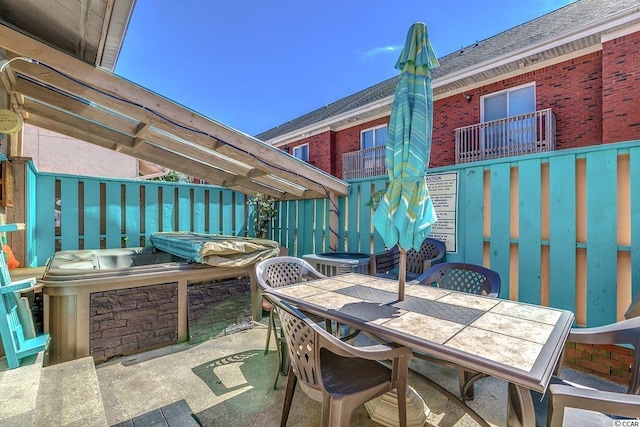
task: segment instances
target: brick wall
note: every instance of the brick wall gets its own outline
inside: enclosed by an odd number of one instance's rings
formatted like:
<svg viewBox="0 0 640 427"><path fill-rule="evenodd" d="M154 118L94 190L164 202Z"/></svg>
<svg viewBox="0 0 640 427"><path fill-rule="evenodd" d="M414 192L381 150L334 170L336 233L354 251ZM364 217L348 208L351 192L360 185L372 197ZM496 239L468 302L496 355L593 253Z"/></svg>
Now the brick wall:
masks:
<svg viewBox="0 0 640 427"><path fill-rule="evenodd" d="M536 79L537 109L551 108L556 116L556 149L567 149L602 144L602 64L601 51L590 54L542 69Z"/></svg>
<svg viewBox="0 0 640 427"><path fill-rule="evenodd" d="M640 139L640 31L636 33L614 39L603 43L603 56L602 60L603 78L603 142L608 143Z"/></svg>
<svg viewBox="0 0 640 427"><path fill-rule="evenodd" d="M341 131L337 132L335 136L336 154L336 160L338 177L342 179L342 155L349 152L357 151L361 149L361 143L360 138L361 131L381 125L388 124L389 117L384 117L370 121L358 123L357 125Z"/></svg>
<svg viewBox="0 0 640 427"><path fill-rule="evenodd" d="M455 164L455 129L461 127L479 123L480 119L480 115L479 98L476 92L468 92L472 97L469 103L465 97L467 93L459 94L435 101L433 117L432 146L430 157L429 167L437 167Z"/></svg>
<svg viewBox="0 0 640 427"><path fill-rule="evenodd" d="M178 299L177 282L92 293L90 299L90 353L96 361L102 361L115 357L135 353L146 350L172 344L177 342L178 318Z"/></svg>
<svg viewBox="0 0 640 427"><path fill-rule="evenodd" d="M640 139L640 90L640 67L640 31L632 34L605 42L602 50L464 92L434 102L434 114L433 139L430 168L455 164L455 128L480 123L480 110L481 96L529 83L536 82L536 110L551 108L556 116L556 149L579 148L603 143ZM389 122L387 117L358 124L335 133L330 131L298 141L283 148L290 151L293 146L309 142L310 163L338 177L342 177L342 154L360 149L360 130ZM471 100L467 102L466 95L471 95Z"/></svg>
<svg viewBox="0 0 640 427"><path fill-rule="evenodd" d="M634 351L620 346L612 345L596 345L576 343L567 343L565 349L564 361L563 366L568 367L583 372L589 373L623 385L628 386L631 376L630 367L634 362Z"/></svg>
<svg viewBox="0 0 640 427"><path fill-rule="evenodd" d="M309 144L309 163L335 176L335 155L334 132L328 131L319 134L304 138L290 144L282 146L279 148L293 155L293 149L298 146L306 144Z"/></svg>
<svg viewBox="0 0 640 427"><path fill-rule="evenodd" d="M210 338L235 332L240 329L248 329L252 324L250 282L248 277L212 281L188 285L188 329L190 341L202 341Z"/></svg>
<svg viewBox="0 0 640 427"><path fill-rule="evenodd" d="M361 150L360 139L360 131L388 123L389 116L371 121L359 123L355 126L349 128L338 132L329 131L301 139L293 143L281 146L280 149L292 154L294 147L305 144L309 144L309 163L338 178L342 178L342 154L350 152Z"/></svg>
<svg viewBox="0 0 640 427"><path fill-rule="evenodd" d="M536 110L551 108L556 116L557 133L556 138L556 149L567 149L602 144L602 64L601 51L590 54L484 86L462 93L434 101L434 120L433 137L430 168L455 164L455 129L462 127L480 123L481 96L526 84L536 82ZM466 95L471 95L471 100L467 102Z"/></svg>

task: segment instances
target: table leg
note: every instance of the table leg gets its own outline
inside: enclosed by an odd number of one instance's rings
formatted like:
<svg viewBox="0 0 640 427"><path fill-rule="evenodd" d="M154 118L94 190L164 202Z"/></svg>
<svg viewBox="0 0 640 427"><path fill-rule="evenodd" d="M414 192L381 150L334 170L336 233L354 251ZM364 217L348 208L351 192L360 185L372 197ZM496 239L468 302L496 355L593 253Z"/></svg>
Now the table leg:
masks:
<svg viewBox="0 0 640 427"><path fill-rule="evenodd" d="M524 387L510 383L508 385L507 423L507 427L535 427L536 423L535 416L535 411L530 390Z"/></svg>

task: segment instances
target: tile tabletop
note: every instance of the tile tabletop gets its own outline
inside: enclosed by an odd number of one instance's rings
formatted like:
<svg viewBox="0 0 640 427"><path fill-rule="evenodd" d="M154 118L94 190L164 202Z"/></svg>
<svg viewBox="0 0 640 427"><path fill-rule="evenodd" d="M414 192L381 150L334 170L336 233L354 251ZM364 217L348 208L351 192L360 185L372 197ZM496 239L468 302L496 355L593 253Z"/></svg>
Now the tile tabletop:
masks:
<svg viewBox="0 0 640 427"><path fill-rule="evenodd" d="M568 311L463 293L421 285L408 283L405 288L405 299L398 302L398 281L353 273L311 281L272 290L283 298L319 314L352 323L358 328L396 340L422 351L431 352L437 355L490 374L500 376L527 387L540 390L544 389L561 351L573 321L573 314Z"/></svg>

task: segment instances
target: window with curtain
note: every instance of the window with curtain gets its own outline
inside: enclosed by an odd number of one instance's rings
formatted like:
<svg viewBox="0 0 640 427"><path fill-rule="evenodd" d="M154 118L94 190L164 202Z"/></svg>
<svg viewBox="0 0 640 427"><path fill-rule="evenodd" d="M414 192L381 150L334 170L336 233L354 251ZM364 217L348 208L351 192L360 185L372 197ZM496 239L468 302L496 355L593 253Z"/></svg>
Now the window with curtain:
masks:
<svg viewBox="0 0 640 427"><path fill-rule="evenodd" d="M497 154L513 151L513 145L535 143L536 135L536 123L534 115L528 113L534 113L536 108L535 91L535 83L533 83L492 94L483 96L481 103L482 123L493 122L484 127L483 137L485 150L494 150Z"/></svg>
<svg viewBox="0 0 640 427"><path fill-rule="evenodd" d="M364 150L379 147L383 147L386 145L387 133L387 125L377 127L368 129L361 131L361 149ZM366 176L372 176L378 173L379 170L384 170L385 164L385 150L373 150L370 152L365 152L361 158L362 164L361 166Z"/></svg>
<svg viewBox="0 0 640 427"><path fill-rule="evenodd" d="M309 148L308 144L304 144L293 148L293 156L301 160L308 162L309 160Z"/></svg>
<svg viewBox="0 0 640 427"><path fill-rule="evenodd" d="M361 149L365 149L384 146L386 144L387 132L387 124L379 127L367 129L361 132Z"/></svg>

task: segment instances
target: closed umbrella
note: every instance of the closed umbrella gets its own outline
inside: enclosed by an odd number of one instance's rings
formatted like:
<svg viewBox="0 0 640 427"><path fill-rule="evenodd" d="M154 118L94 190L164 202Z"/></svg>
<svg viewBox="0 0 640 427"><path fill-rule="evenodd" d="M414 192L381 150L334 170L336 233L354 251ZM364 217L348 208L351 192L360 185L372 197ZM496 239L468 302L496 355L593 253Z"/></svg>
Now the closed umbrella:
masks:
<svg viewBox="0 0 640 427"><path fill-rule="evenodd" d="M409 29L404 47L395 67L401 71L395 92L389 121L386 148L386 166L388 170L390 184L373 217L374 227L382 237L387 248L398 244L400 251L399 292L398 299L403 301L406 270L406 251L410 249L418 249L429 234L432 226L437 220L435 211L426 186L425 177L431 150L433 101L430 70L438 66L438 61L428 40L426 24L422 23L415 23Z"/></svg>

